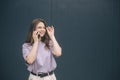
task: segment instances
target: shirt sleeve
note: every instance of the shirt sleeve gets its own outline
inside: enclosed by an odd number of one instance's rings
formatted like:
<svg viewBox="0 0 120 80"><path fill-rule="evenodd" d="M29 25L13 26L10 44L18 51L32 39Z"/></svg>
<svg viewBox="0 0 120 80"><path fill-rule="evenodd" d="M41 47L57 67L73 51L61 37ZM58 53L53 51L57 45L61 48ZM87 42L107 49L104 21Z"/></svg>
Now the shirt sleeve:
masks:
<svg viewBox="0 0 120 80"><path fill-rule="evenodd" d="M23 58L26 59L26 57L29 53L31 49L30 50L30 45L28 43L24 43L22 46L22 50Z"/></svg>

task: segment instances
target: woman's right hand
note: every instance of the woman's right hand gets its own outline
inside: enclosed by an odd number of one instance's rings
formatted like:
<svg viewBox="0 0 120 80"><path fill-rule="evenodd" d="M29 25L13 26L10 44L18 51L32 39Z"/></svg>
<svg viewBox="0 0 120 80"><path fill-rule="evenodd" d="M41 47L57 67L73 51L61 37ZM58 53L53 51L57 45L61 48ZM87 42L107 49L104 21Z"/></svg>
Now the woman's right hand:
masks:
<svg viewBox="0 0 120 80"><path fill-rule="evenodd" d="M33 31L33 35L32 35L34 42L38 42L39 41L37 31Z"/></svg>

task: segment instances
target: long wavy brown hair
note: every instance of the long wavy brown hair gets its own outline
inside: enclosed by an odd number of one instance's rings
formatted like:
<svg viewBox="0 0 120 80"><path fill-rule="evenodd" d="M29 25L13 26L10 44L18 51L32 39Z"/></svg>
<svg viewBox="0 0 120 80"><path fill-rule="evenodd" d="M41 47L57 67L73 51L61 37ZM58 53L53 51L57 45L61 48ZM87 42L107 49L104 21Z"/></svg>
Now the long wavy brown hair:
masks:
<svg viewBox="0 0 120 80"><path fill-rule="evenodd" d="M34 41L32 36L33 32L38 24L38 23L43 22L45 26L45 30L47 26L47 25L45 21L45 20L38 18L36 19L34 19L31 24L30 27L27 37L26 41L24 42L29 43L31 44L29 45L33 45ZM41 41L45 43L46 46L49 50L49 41L50 39L48 35L47 30L46 31L46 32L44 36L42 38L41 36Z"/></svg>

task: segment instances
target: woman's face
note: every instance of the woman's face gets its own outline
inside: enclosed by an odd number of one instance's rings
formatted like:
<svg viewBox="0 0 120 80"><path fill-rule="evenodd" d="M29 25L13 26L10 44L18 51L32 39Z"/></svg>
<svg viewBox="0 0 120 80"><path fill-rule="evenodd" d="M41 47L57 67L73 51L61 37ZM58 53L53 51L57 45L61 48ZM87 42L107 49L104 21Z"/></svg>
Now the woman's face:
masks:
<svg viewBox="0 0 120 80"><path fill-rule="evenodd" d="M40 36L43 37L45 35L46 31L45 26L43 22L39 22L41 23L38 23L35 30L38 32L39 32Z"/></svg>

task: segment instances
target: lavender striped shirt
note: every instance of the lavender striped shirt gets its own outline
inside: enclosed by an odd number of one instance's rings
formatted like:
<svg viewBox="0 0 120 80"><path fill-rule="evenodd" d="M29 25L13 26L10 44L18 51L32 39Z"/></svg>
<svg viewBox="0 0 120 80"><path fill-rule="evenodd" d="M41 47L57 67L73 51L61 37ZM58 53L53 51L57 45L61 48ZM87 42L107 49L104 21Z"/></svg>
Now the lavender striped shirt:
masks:
<svg viewBox="0 0 120 80"><path fill-rule="evenodd" d="M41 42L39 42L38 47L37 53L37 57L35 61L32 65L27 64L28 69L27 67L28 71L33 72L37 74L41 72L45 72L43 73L49 72L53 70L55 70L56 66L57 66L56 63L56 62L52 53L52 44L50 41L50 49L46 49L45 47L45 43ZM22 45L22 50L24 60L25 58L29 53L32 48L31 44L30 46L29 43L25 43Z"/></svg>

